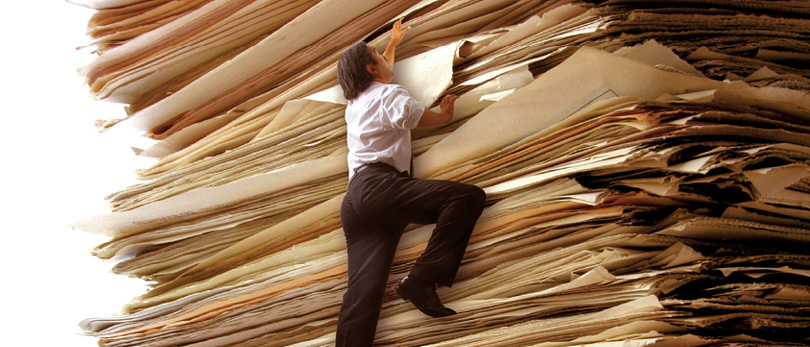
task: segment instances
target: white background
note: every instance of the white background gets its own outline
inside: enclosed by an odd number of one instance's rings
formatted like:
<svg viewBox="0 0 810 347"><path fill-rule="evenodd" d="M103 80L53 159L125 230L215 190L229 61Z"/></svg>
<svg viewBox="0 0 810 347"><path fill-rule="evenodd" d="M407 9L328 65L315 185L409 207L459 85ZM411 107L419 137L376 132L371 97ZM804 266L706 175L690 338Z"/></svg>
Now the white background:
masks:
<svg viewBox="0 0 810 347"><path fill-rule="evenodd" d="M109 211L104 196L134 183L134 170L145 164L135 159L124 136L109 132L99 134L93 127L93 119L124 118L123 106L91 99L87 85L75 70L93 58L89 50L75 50L90 43L85 34L86 23L94 11L59 0L23 0L6 3L0 14L2 74L1 124L2 166L0 171L2 186L2 241L0 282L3 346L96 346L96 339L82 335L78 325L83 318L115 315L129 300L147 291L145 282L110 273L113 263L103 261L91 255L90 250L108 238L69 228L72 222Z"/></svg>

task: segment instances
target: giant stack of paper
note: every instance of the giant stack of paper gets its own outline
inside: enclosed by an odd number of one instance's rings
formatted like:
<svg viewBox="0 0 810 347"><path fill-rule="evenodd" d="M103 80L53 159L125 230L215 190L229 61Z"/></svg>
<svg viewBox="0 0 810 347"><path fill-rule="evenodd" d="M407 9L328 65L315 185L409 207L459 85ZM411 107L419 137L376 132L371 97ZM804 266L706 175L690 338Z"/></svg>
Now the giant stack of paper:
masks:
<svg viewBox="0 0 810 347"><path fill-rule="evenodd" d="M810 346L810 93L809 3L800 1L565 1L500 0L416 1L320 0L190 1L83 0L100 11L89 23L100 56L83 70L96 97L129 104L126 118L99 122L103 129L125 121L155 141L138 152L161 160L139 172L145 182L110 195L112 213L76 222L76 228L111 236L94 253L104 259L120 259L113 271L151 281L153 289L124 306L121 316L88 319L80 324L104 346L328 346L333 343L337 314L346 284L346 256L338 209L347 183L344 104L336 87L335 62L345 48L364 38L381 49L388 42L390 23L403 16L412 29L398 50L397 80L428 105L449 93L460 94L454 122L445 128L414 132L416 176L471 182L486 189L489 201L472 237L455 285L439 294L459 315L431 320L388 290L375 342L387 346ZM391 286L409 271L433 227L414 225L402 237L389 282Z"/></svg>

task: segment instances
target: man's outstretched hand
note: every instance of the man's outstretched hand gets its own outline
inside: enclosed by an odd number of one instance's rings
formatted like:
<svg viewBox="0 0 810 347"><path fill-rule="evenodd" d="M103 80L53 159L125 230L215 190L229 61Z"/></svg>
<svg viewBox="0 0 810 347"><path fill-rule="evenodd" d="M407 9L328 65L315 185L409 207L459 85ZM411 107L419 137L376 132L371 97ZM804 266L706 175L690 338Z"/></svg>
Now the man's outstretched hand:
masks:
<svg viewBox="0 0 810 347"><path fill-rule="evenodd" d="M392 33L391 42L395 42L395 44L399 44L400 41L404 38L405 34L410 31L411 27L409 26L403 29L402 28L402 18L401 18L395 22L393 26Z"/></svg>
<svg viewBox="0 0 810 347"><path fill-rule="evenodd" d="M388 45L384 51L383 56L389 64L389 66L393 66L394 62L395 50L396 47L410 30L410 25L402 30L402 18L401 18L394 23L392 30L392 35Z"/></svg>
<svg viewBox="0 0 810 347"><path fill-rule="evenodd" d="M419 123L417 124L417 128L429 128L447 125L451 122L454 116L454 105L458 97L457 95L449 94L442 99L439 106L440 110L440 113L434 112L426 108L420 119Z"/></svg>
<svg viewBox="0 0 810 347"><path fill-rule="evenodd" d="M441 102L439 106L442 114L449 115L450 120L452 120L454 113L454 104L458 97L457 95L449 94L444 97ZM448 122L449 124L449 119Z"/></svg>

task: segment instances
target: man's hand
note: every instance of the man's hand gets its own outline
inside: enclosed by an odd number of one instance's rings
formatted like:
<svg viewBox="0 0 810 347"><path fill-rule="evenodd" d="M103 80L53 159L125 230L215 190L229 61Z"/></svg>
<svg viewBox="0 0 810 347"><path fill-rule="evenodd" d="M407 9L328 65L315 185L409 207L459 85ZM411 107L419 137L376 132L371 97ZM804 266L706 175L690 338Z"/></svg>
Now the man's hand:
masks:
<svg viewBox="0 0 810 347"><path fill-rule="evenodd" d="M389 64L389 66L393 66L394 62L395 48L401 41L404 37L406 33L410 31L410 25L402 30L402 18L401 18L394 23L392 31L392 35L388 45L384 51L383 56Z"/></svg>
<svg viewBox="0 0 810 347"><path fill-rule="evenodd" d="M454 104L458 97L458 96L451 94L444 96L439 106L441 112L439 113L434 112L426 108L416 127L419 128L429 128L447 125L451 122L454 116Z"/></svg>
<svg viewBox="0 0 810 347"><path fill-rule="evenodd" d="M454 104L458 97L457 95L449 94L444 97L441 102L439 106L442 114L449 115L450 120L452 120L454 113Z"/></svg>
<svg viewBox="0 0 810 347"><path fill-rule="evenodd" d="M390 43L391 42L392 42L396 45L398 45L404 37L406 33L410 31L410 26L409 26L404 29L402 29L402 18L401 18L396 22L394 23L392 31L392 35Z"/></svg>

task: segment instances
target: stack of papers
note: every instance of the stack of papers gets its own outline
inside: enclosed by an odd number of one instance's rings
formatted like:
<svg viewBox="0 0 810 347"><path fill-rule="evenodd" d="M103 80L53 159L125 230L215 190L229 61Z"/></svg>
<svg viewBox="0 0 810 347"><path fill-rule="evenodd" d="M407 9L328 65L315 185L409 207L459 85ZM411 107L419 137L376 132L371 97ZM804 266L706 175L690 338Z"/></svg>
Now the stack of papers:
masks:
<svg viewBox="0 0 810 347"><path fill-rule="evenodd" d="M86 319L80 326L104 346L331 346L346 280L346 253L338 210L347 186L345 103L336 84L335 63L343 50L362 38L381 50L389 40L391 23L401 16L412 29L397 51L396 80L429 106L448 93L459 94L454 122L444 128L414 131L415 176L475 183L486 190L489 202L477 224L453 287L438 290L444 302L459 314L431 319L387 290L375 342L387 346L602 346L809 345L810 305L810 111L807 34L809 5L800 1L736 1L662 2L619 0L605 2L513 0L421 1L184 1L83 1L99 11L90 24L101 56L83 70L96 96L129 104L131 113L121 121L106 121L104 127L127 121L154 141L137 152L161 159L138 173L146 182L110 194L111 213L78 221L75 228L111 237L93 251L96 256L117 261L113 271L150 281L151 290L122 307L121 316ZM411 225L401 239L389 281L389 288L405 276L425 247L433 225Z"/></svg>

